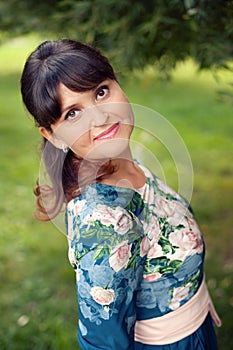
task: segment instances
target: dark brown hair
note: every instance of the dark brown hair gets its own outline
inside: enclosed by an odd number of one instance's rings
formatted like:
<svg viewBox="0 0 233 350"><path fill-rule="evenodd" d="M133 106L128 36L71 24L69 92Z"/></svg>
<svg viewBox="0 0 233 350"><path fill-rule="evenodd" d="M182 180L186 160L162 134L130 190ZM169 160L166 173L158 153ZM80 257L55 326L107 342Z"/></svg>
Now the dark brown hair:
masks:
<svg viewBox="0 0 233 350"><path fill-rule="evenodd" d="M104 56L96 49L88 45L72 40L64 39L55 41L46 41L39 45L31 54L27 60L24 67L21 78L21 90L23 101L26 107L35 120L36 125L44 127L51 132L51 125L55 123L61 116L61 108L59 100L58 87L59 83L63 83L68 88L74 91L81 92L87 91L96 88L100 83L106 79L110 79L117 80L112 67ZM66 154L61 150L56 148L44 138L42 146L42 154L44 162L52 184L48 185L38 183L34 191L37 197L37 206L35 214L39 220L49 220L55 217L59 213L64 202L66 202L80 194L81 190L85 185L94 181L100 180L109 174L113 173L114 169L110 161L106 164L95 165L99 169L94 178L82 177L83 183L78 182L78 173L82 160L70 150ZM93 164L86 163L86 168L93 166ZM87 170L87 174L92 173Z"/></svg>

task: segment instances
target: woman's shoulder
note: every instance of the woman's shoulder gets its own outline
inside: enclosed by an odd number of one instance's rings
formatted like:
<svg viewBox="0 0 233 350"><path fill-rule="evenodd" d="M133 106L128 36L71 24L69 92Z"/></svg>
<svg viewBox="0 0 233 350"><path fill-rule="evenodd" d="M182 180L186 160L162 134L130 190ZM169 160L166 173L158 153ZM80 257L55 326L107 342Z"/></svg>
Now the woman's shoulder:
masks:
<svg viewBox="0 0 233 350"><path fill-rule="evenodd" d="M146 183L145 185L155 192L155 194L163 196L169 198L179 200L187 204L187 200L179 193L174 189L173 189L171 185L167 184L166 179L163 179L159 177L147 167L143 164L137 161L136 160L137 165L142 169L145 175L146 179Z"/></svg>
<svg viewBox="0 0 233 350"><path fill-rule="evenodd" d="M68 236L73 238L75 233L77 238L87 245L89 245L95 237L99 243L104 242L107 238L114 246L119 239L126 239L130 235L131 239L135 239L141 231L138 218L143 210L143 202L140 201L140 196L133 192L131 198L129 195L129 191L121 191L124 195L122 196L118 193L114 193L114 188L106 188L106 186L100 186L98 185L87 188L80 196L75 198L68 203L66 215Z"/></svg>

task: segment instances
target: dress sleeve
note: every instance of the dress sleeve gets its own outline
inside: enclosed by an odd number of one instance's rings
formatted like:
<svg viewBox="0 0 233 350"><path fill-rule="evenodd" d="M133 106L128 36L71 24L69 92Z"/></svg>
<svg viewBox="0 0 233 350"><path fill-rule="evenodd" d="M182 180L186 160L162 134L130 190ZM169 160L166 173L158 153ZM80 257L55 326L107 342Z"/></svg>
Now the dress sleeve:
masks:
<svg viewBox="0 0 233 350"><path fill-rule="evenodd" d="M76 271L79 320L78 335L79 343L82 350L107 349L120 350L127 350L134 349L134 327L136 318L135 303L135 291L142 274L142 259L140 255L140 244L142 240L141 226L136 216L131 212L119 206L112 207L100 203L92 206L84 199L79 198L70 202L67 208L67 227L69 247L69 258Z"/></svg>

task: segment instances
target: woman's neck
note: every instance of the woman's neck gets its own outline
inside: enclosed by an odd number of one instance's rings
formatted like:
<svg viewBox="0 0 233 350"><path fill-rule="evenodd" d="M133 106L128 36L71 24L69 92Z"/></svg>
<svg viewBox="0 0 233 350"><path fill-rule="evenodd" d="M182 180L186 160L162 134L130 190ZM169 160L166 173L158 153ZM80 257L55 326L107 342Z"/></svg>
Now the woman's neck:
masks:
<svg viewBox="0 0 233 350"><path fill-rule="evenodd" d="M109 185L123 187L132 188L136 189L141 187L145 184L146 178L145 174L142 170L138 165L134 163L134 162L131 156L126 158L120 158L112 160L112 164L114 165L116 169L114 173L110 175L106 178L101 181L101 183Z"/></svg>

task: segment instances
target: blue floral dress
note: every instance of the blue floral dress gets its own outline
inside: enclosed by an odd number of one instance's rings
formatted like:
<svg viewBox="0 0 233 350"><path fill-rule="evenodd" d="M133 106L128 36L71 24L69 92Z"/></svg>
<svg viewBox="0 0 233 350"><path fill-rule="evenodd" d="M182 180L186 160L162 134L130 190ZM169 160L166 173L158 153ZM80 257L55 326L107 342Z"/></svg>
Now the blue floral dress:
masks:
<svg viewBox="0 0 233 350"><path fill-rule="evenodd" d="M197 291L203 279L204 246L203 239L188 203L180 196L168 187L148 170L142 167L146 176L146 182L144 186L137 190L100 184L92 184L86 187L82 194L68 203L66 215L67 223L67 234L69 246L69 259L76 272L77 280L78 314L79 318L78 340L82 350L110 349L117 350L140 350L167 349L192 350L217 349L216 341L211 319L208 315L203 325L193 334L175 343L168 345L147 345L134 341L134 330L136 320L145 320L161 316L174 311L187 302Z"/></svg>

